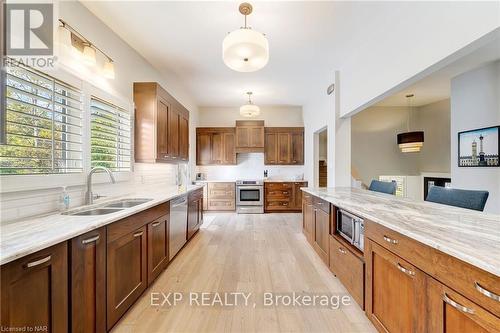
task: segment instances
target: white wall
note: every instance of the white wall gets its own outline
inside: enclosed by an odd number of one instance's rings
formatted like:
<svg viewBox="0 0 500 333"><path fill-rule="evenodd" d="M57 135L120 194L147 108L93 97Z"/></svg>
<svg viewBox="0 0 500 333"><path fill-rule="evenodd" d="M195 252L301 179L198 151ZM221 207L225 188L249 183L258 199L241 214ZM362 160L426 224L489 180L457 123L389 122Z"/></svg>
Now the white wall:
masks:
<svg viewBox="0 0 500 333"><path fill-rule="evenodd" d="M319 160L327 161L328 151L328 134L326 128L325 130L319 133L319 153L318 151L319 156Z"/></svg>
<svg viewBox="0 0 500 333"><path fill-rule="evenodd" d="M339 69L342 75L342 90L340 104L340 114L345 115L353 111L366 108L366 104L390 89L411 78L489 32L500 27L500 2L483 2L477 1L461 2L457 1L441 2L386 2L380 1L362 2L339 2L335 4L338 20L333 38L335 43L342 46ZM344 35L345 40L337 36Z"/></svg>
<svg viewBox="0 0 500 333"><path fill-rule="evenodd" d="M62 68L68 70L75 76L84 81L89 82L109 94L130 102L131 106L133 101L133 81L157 81L190 111L190 157L192 173L194 174L195 154L195 129L198 118L198 110L195 102L173 74L164 76L102 22L98 19L79 2L75 1L63 1L59 3L59 16L108 54L114 60L116 76L114 80L106 80L92 73L81 70L77 65L65 58ZM61 188L48 188L50 189L4 193L0 193L1 221L4 222L53 211L57 209L57 204ZM174 184L175 178L176 166L167 164L156 165L136 164L129 182L111 185L107 184L99 185L95 187L99 194L114 195L127 193L127 190L138 184ZM68 188L72 202L72 206L77 206L83 203L84 184ZM98 176L96 182L100 180L108 181ZM38 187L36 183L32 187Z"/></svg>
<svg viewBox="0 0 500 333"><path fill-rule="evenodd" d="M451 156L451 172L452 186L458 188L485 190L489 190L489 197L485 208L485 212L500 213L500 167L458 167L458 132L467 130L500 125L500 61L493 63L455 77L451 83L451 143L452 147Z"/></svg>
<svg viewBox="0 0 500 333"><path fill-rule="evenodd" d="M357 171L364 184L369 185L371 181L381 175L418 175L424 172L437 173L450 173L450 103L448 99L415 108L410 113L408 107L371 107L351 117L351 143L352 165ZM423 130L425 141L421 151L417 153L401 153L397 143L396 134L407 131L407 121L410 114L410 130Z"/></svg>
<svg viewBox="0 0 500 333"><path fill-rule="evenodd" d="M302 107L298 106L261 106L261 114L251 120L264 120L266 127L303 127ZM235 127L235 120L244 120L246 119L239 114L239 107L199 107L199 118L198 127Z"/></svg>

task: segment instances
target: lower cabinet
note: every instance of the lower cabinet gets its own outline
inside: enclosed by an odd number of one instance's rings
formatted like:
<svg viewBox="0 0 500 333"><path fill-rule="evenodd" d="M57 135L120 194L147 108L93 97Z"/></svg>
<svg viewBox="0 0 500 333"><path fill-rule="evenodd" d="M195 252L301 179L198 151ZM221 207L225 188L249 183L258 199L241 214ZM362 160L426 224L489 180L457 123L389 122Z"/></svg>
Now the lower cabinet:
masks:
<svg viewBox="0 0 500 333"><path fill-rule="evenodd" d="M144 226L107 243L107 325L108 331L113 326L135 301L147 287L147 237L146 226Z"/></svg>
<svg viewBox="0 0 500 333"><path fill-rule="evenodd" d="M329 234L330 218L330 214L321 209L314 207L314 218L313 243L313 247L322 260L328 265L329 263Z"/></svg>
<svg viewBox="0 0 500 333"><path fill-rule="evenodd" d="M308 242L312 245L313 241L314 231L314 223L315 213L311 195L307 194L303 194L303 199L302 209L303 215L303 232Z"/></svg>
<svg viewBox="0 0 500 333"><path fill-rule="evenodd" d="M396 255L368 239L365 243L366 275L366 314L380 332L425 332L425 322L426 312L425 306L426 274Z"/></svg>
<svg viewBox="0 0 500 333"><path fill-rule="evenodd" d="M67 243L64 242L22 258L2 266L0 271L1 285L1 328L10 328L11 330L27 328L31 331L45 331L56 333L69 332L68 321L68 270Z"/></svg>
<svg viewBox="0 0 500 333"><path fill-rule="evenodd" d="M475 333L496 332L500 332L500 319L443 284L428 276L427 293L428 332L445 333L453 333L460 332Z"/></svg>
<svg viewBox="0 0 500 333"><path fill-rule="evenodd" d="M100 332L106 332L106 229L103 227L75 238L69 242L70 250L70 281L71 295L70 300L71 332L75 333Z"/></svg>
<svg viewBox="0 0 500 333"><path fill-rule="evenodd" d="M152 284L153 282L168 264L168 231L169 215L165 215L152 222L147 224L147 271L148 285Z"/></svg>
<svg viewBox="0 0 500 333"><path fill-rule="evenodd" d="M189 194L188 199L188 211L187 232L187 236L188 240L197 232L202 223L203 215L203 189L198 190L193 192Z"/></svg>
<svg viewBox="0 0 500 333"><path fill-rule="evenodd" d="M340 240L331 235L329 237L329 265L330 269L342 283L356 302L357 302L363 310L364 307L364 262L362 253L355 253L351 251L350 245L346 245Z"/></svg>

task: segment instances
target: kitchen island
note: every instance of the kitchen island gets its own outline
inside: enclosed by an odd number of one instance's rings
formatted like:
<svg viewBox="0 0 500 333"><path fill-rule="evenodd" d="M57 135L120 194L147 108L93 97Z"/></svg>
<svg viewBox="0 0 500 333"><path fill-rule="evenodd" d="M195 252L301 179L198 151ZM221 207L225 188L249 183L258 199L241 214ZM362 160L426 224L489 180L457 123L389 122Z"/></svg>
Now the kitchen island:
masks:
<svg viewBox="0 0 500 333"><path fill-rule="evenodd" d="M365 190L350 188L303 188L304 234L318 254L337 276L360 305L380 332L458 332L497 332L500 324L500 216L427 202L420 202ZM360 250L344 239L336 230L338 210L346 211L364 221L364 248Z"/></svg>

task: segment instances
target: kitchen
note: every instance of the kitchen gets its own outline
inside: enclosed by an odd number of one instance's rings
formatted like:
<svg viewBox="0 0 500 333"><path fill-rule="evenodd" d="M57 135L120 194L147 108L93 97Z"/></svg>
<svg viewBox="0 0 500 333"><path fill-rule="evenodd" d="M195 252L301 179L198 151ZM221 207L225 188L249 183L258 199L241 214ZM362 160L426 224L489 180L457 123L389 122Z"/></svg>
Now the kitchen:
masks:
<svg viewBox="0 0 500 333"><path fill-rule="evenodd" d="M204 331L405 332L497 332L500 326L499 287L499 176L492 144L498 125L499 30L496 3L402 4L321 2L317 3L121 2L53 1L53 13L57 68L34 68L17 63L2 67L1 221L0 226L1 330L44 330L52 332L197 332ZM397 184L382 176L419 176L418 198L396 194ZM425 139L418 152L404 153L397 139L397 133L424 130ZM251 34L256 58L235 60L230 48ZM443 83L450 87L440 98L448 101L440 117L425 104ZM414 35L422 47L410 58L400 53L408 45L402 34ZM423 178L449 175L448 185L423 187ZM481 129L475 146L459 134ZM411 112L401 107L412 92L418 104ZM442 202L450 192L472 200ZM11 21L20 7L1 6ZM383 31L383 47L374 44L374 31ZM374 109L389 106L396 108L386 117ZM488 162L491 166L460 166L459 158L473 165ZM407 21L424 20L427 26L416 28ZM2 51L9 59L17 57L11 49ZM403 20L388 24L397 12ZM443 22L444 12L455 20ZM399 126L409 113L407 126ZM396 56L402 66L392 66ZM305 12L315 20L303 20Z"/></svg>

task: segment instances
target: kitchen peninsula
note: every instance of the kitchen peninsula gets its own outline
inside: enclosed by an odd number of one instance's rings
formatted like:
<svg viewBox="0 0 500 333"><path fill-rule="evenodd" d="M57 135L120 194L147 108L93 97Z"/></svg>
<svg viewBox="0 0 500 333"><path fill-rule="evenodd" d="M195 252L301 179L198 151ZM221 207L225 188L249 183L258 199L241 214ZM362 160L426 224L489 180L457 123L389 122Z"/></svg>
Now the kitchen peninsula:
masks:
<svg viewBox="0 0 500 333"><path fill-rule="evenodd" d="M303 230L306 237L318 254L358 302L377 329L382 332L454 332L453 327L467 327L469 332L497 331L500 326L500 216L493 215L426 202L419 202L370 191L351 188L303 188ZM346 212L363 222L363 246L361 250L341 236L337 229L339 212Z"/></svg>

